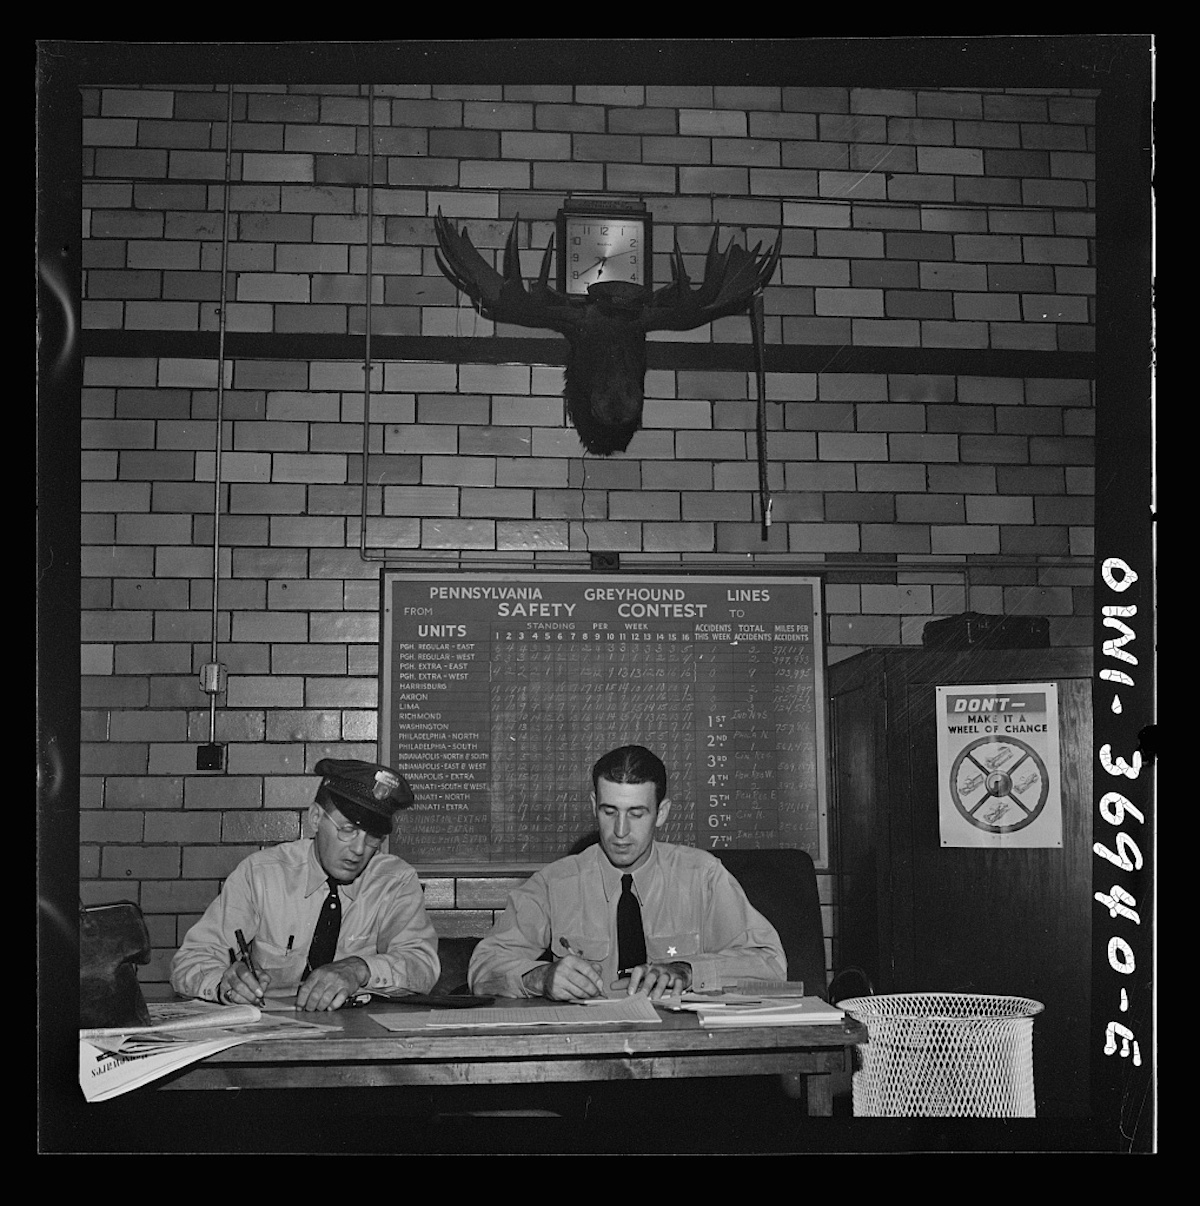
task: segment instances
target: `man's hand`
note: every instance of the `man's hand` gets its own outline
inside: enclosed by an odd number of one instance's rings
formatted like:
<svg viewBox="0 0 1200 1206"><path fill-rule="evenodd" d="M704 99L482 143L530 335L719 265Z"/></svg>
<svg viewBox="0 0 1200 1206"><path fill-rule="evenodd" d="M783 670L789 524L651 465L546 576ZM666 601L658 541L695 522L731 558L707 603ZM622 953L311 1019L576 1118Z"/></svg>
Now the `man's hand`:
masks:
<svg viewBox="0 0 1200 1206"><path fill-rule="evenodd" d="M627 992L630 996L640 991L647 992L652 1000L662 999L662 995L679 993L687 990L691 983L691 967L688 963L676 962L672 963L651 963L633 968L630 973Z"/></svg>
<svg viewBox="0 0 1200 1206"><path fill-rule="evenodd" d="M338 1009L350 995L367 982L370 972L365 962L360 957L352 956L323 966L312 971L306 980L298 988L296 999L296 1009L307 1011L326 1011Z"/></svg>
<svg viewBox="0 0 1200 1206"><path fill-rule="evenodd" d="M604 995L603 983L598 965L574 954L568 954L553 963L542 964L526 973L522 978L526 988L532 993L554 1000L567 1001L588 999Z"/></svg>
<svg viewBox="0 0 1200 1206"><path fill-rule="evenodd" d="M271 981L270 973L250 967L244 961L240 960L229 966L223 974L218 985L217 998L221 1004L260 1004Z"/></svg>

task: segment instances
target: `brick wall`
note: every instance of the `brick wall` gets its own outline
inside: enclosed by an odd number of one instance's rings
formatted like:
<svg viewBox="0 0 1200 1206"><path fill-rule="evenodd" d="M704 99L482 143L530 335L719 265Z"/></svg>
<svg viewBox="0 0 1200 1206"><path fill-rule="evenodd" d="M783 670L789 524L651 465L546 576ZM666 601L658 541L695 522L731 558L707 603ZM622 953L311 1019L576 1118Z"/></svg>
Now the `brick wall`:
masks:
<svg viewBox="0 0 1200 1206"><path fill-rule="evenodd" d="M228 745L227 774L196 773L195 745L209 739L209 709L197 672L210 658L214 486L227 97L224 87L97 87L84 89L84 290L81 890L84 900L137 899L149 922L157 956L141 978L160 992L173 948L237 860L258 846L297 836L320 756L375 757L380 562L584 569L590 552L619 552L623 566L819 572L824 579L829 660L872 647L919 644L926 621L965 610L1049 616L1053 644L1090 645L1093 535L1094 95L1070 92L696 86L376 85L370 327L374 341L365 537L362 530L369 100L366 86L294 85L235 89L230 170L217 655L230 674L216 714L216 739ZM658 282L676 237L697 279L713 223L752 245L783 231L783 260L765 296L773 527L763 543L758 522L753 375L743 317L652 338L643 427L624 455L586 457L563 412L561 339L548 333L496 327L476 315L435 267L432 219L439 207L494 253L517 214L525 275L533 275L563 198L573 191L644 196L655 218ZM479 932L504 903L505 878L428 878L425 893L440 933ZM828 942L837 935L833 875L821 876Z"/></svg>

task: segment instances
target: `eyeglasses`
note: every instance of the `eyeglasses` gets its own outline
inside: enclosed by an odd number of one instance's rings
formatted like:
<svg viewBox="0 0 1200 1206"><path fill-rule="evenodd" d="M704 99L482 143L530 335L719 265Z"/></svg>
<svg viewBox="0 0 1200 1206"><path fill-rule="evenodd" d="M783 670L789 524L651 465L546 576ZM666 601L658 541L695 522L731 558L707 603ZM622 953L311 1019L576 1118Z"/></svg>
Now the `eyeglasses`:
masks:
<svg viewBox="0 0 1200 1206"><path fill-rule="evenodd" d="M368 848L379 849L385 839L381 836L372 835L359 826L348 823L344 825L334 825L334 831L339 841L348 844L355 842L361 834ZM322 820L328 819L333 825L333 818L326 812L322 812Z"/></svg>

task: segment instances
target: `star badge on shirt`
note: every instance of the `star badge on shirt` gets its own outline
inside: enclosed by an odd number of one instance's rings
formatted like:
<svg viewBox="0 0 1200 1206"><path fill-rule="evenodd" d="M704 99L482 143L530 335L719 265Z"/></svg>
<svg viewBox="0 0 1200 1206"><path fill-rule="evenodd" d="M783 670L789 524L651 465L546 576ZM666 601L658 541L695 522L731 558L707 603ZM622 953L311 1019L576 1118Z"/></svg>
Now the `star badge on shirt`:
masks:
<svg viewBox="0 0 1200 1206"><path fill-rule="evenodd" d="M672 946L669 946L667 951L668 957L676 955L677 951L676 947Z"/></svg>

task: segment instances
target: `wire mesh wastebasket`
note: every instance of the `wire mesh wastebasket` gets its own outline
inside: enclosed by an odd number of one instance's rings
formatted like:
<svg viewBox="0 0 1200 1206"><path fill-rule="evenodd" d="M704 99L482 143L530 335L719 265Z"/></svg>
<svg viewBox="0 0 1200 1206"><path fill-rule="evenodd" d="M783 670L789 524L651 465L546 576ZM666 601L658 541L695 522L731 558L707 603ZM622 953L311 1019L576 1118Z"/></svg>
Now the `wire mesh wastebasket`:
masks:
<svg viewBox="0 0 1200 1206"><path fill-rule="evenodd" d="M853 1112L856 1117L1035 1117L1032 1045L1033 1019L1044 1007L1040 1002L1020 997L954 993L921 993L868 996L841 1000L838 1005L866 1026L870 1041L856 1049L862 1066L854 1072L852 1083Z"/></svg>

